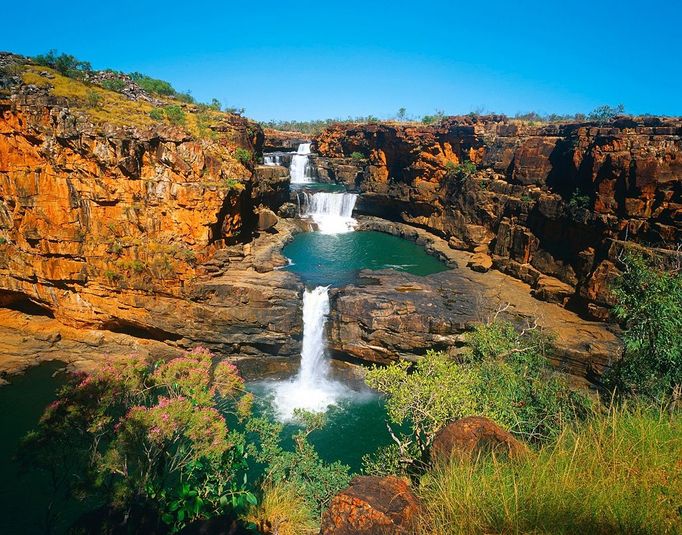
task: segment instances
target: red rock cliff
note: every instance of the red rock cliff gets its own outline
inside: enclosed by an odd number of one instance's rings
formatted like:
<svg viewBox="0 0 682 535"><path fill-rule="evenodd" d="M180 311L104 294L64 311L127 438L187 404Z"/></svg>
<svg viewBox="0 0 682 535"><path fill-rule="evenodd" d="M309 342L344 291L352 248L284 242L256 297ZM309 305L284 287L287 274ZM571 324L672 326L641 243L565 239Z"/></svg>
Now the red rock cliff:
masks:
<svg viewBox="0 0 682 535"><path fill-rule="evenodd" d="M316 161L320 177L343 182L362 192L358 210L424 227L451 240L452 247L470 249L492 257L495 267L533 284L537 296L590 311L594 316L604 318L612 301L606 283L617 273L616 259L625 242L667 250L682 240L682 122L678 119L644 118L619 118L606 125L588 124L552 124L535 126L497 116L448 118L437 126L398 124L337 125L317 136L313 148L321 155ZM475 172L469 173L462 163L469 161L475 164Z"/></svg>

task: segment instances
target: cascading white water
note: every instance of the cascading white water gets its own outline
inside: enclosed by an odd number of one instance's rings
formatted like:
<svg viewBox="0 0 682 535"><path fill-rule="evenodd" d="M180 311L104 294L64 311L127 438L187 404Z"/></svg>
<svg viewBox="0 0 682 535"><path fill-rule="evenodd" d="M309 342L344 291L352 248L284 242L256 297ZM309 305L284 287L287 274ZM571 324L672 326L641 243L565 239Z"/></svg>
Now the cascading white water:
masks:
<svg viewBox="0 0 682 535"><path fill-rule="evenodd" d="M292 156L290 167L291 184L300 184L312 182L311 171L309 161L311 143L303 143L298 146L297 153Z"/></svg>
<svg viewBox="0 0 682 535"><path fill-rule="evenodd" d="M282 161L282 156L279 154L273 154L271 155L264 155L264 165L269 166L277 166L281 165Z"/></svg>
<svg viewBox="0 0 682 535"><path fill-rule="evenodd" d="M317 226L319 231L324 234L335 234L349 232L353 231L357 222L352 216L353 211L357 200L357 194L347 193L338 193L320 192L312 194L303 191L304 205L299 208L300 216L311 218Z"/></svg>
<svg viewBox="0 0 682 535"><path fill-rule="evenodd" d="M330 308L328 292L328 287L319 286L312 290L306 290L303 296L303 338L300 369L297 375L292 380L278 383L274 387L274 398L273 403L280 419L286 421L292 419L295 409L299 408L315 412L324 411L350 392L343 384L328 379L329 363L325 351L325 327Z"/></svg>

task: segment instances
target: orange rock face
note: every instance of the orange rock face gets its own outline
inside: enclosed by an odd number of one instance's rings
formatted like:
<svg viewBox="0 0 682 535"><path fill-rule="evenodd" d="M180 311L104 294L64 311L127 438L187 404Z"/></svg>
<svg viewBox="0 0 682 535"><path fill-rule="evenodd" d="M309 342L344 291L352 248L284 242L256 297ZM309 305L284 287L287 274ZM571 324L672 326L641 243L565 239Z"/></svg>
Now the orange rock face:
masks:
<svg viewBox="0 0 682 535"><path fill-rule="evenodd" d="M185 345L204 342L225 353L278 354L291 350L291 333L298 330L295 280L282 273L266 273L283 260L263 252L256 274L250 252L260 249L251 243L257 222L256 208L261 202L282 197L267 184L286 189L287 184L276 177L268 184L232 155L238 146L257 154L263 137L259 127L235 115L214 126L219 135L209 139L197 139L177 128L159 126L144 130L92 124L81 115L73 115L64 102L49 96L24 96L0 101L0 301L9 304L31 300L52 313L56 319L70 326L108 329L156 340L170 340ZM274 248L265 243L266 252Z"/></svg>
<svg viewBox="0 0 682 535"><path fill-rule="evenodd" d="M587 311L603 319L612 301L607 282L617 274L617 258L612 255L616 244L637 243L672 251L682 239L682 122L678 119L648 118L619 118L604 126L593 124L553 124L534 126L498 116L448 118L438 125L385 124L341 125L331 126L314 140L314 148L319 153L318 170L323 179L344 182L363 194L357 205L357 211L426 228L450 241L453 246L491 255L494 266L538 288L537 295ZM468 160L476 165L476 171L470 175L457 166ZM352 162L353 151L365 155L367 160Z"/></svg>

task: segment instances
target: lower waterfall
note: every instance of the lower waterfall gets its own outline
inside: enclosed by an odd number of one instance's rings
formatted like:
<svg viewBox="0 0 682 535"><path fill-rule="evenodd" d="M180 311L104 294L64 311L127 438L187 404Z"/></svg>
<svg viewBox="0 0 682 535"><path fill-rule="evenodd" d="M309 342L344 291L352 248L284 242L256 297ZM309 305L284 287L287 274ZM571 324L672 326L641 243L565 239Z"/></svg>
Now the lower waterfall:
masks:
<svg viewBox="0 0 682 535"><path fill-rule="evenodd" d="M329 361L325 351L325 329L327 317L330 309L328 291L328 287L319 286L311 290L305 290L303 297L303 338L300 369L297 375L291 380L278 383L273 388L274 395L273 404L279 418L286 421L293 417L294 410L298 408L315 412L322 412L342 398L349 396L352 392L346 386L329 378Z"/></svg>

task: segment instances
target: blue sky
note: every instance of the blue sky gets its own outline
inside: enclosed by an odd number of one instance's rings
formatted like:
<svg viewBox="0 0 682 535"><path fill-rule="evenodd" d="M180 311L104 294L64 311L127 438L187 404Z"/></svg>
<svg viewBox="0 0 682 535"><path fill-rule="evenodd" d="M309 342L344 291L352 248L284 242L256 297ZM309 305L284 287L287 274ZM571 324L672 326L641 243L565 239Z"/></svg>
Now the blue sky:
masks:
<svg viewBox="0 0 682 535"><path fill-rule="evenodd" d="M179 90L190 90L200 101L216 97L227 105L246 108L247 115L256 119L306 119L368 115L390 117L402 106L412 115L431 114L437 109L453 114L482 110L511 114L533 110L543 113L587 112L599 105L623 103L629 113L682 114L682 0L559 2L546 1L424 2L381 1L252 2L152 2L42 2L10 2L4 7L0 49L32 55L55 48L91 62L94 67L141 72L170 81Z"/></svg>

